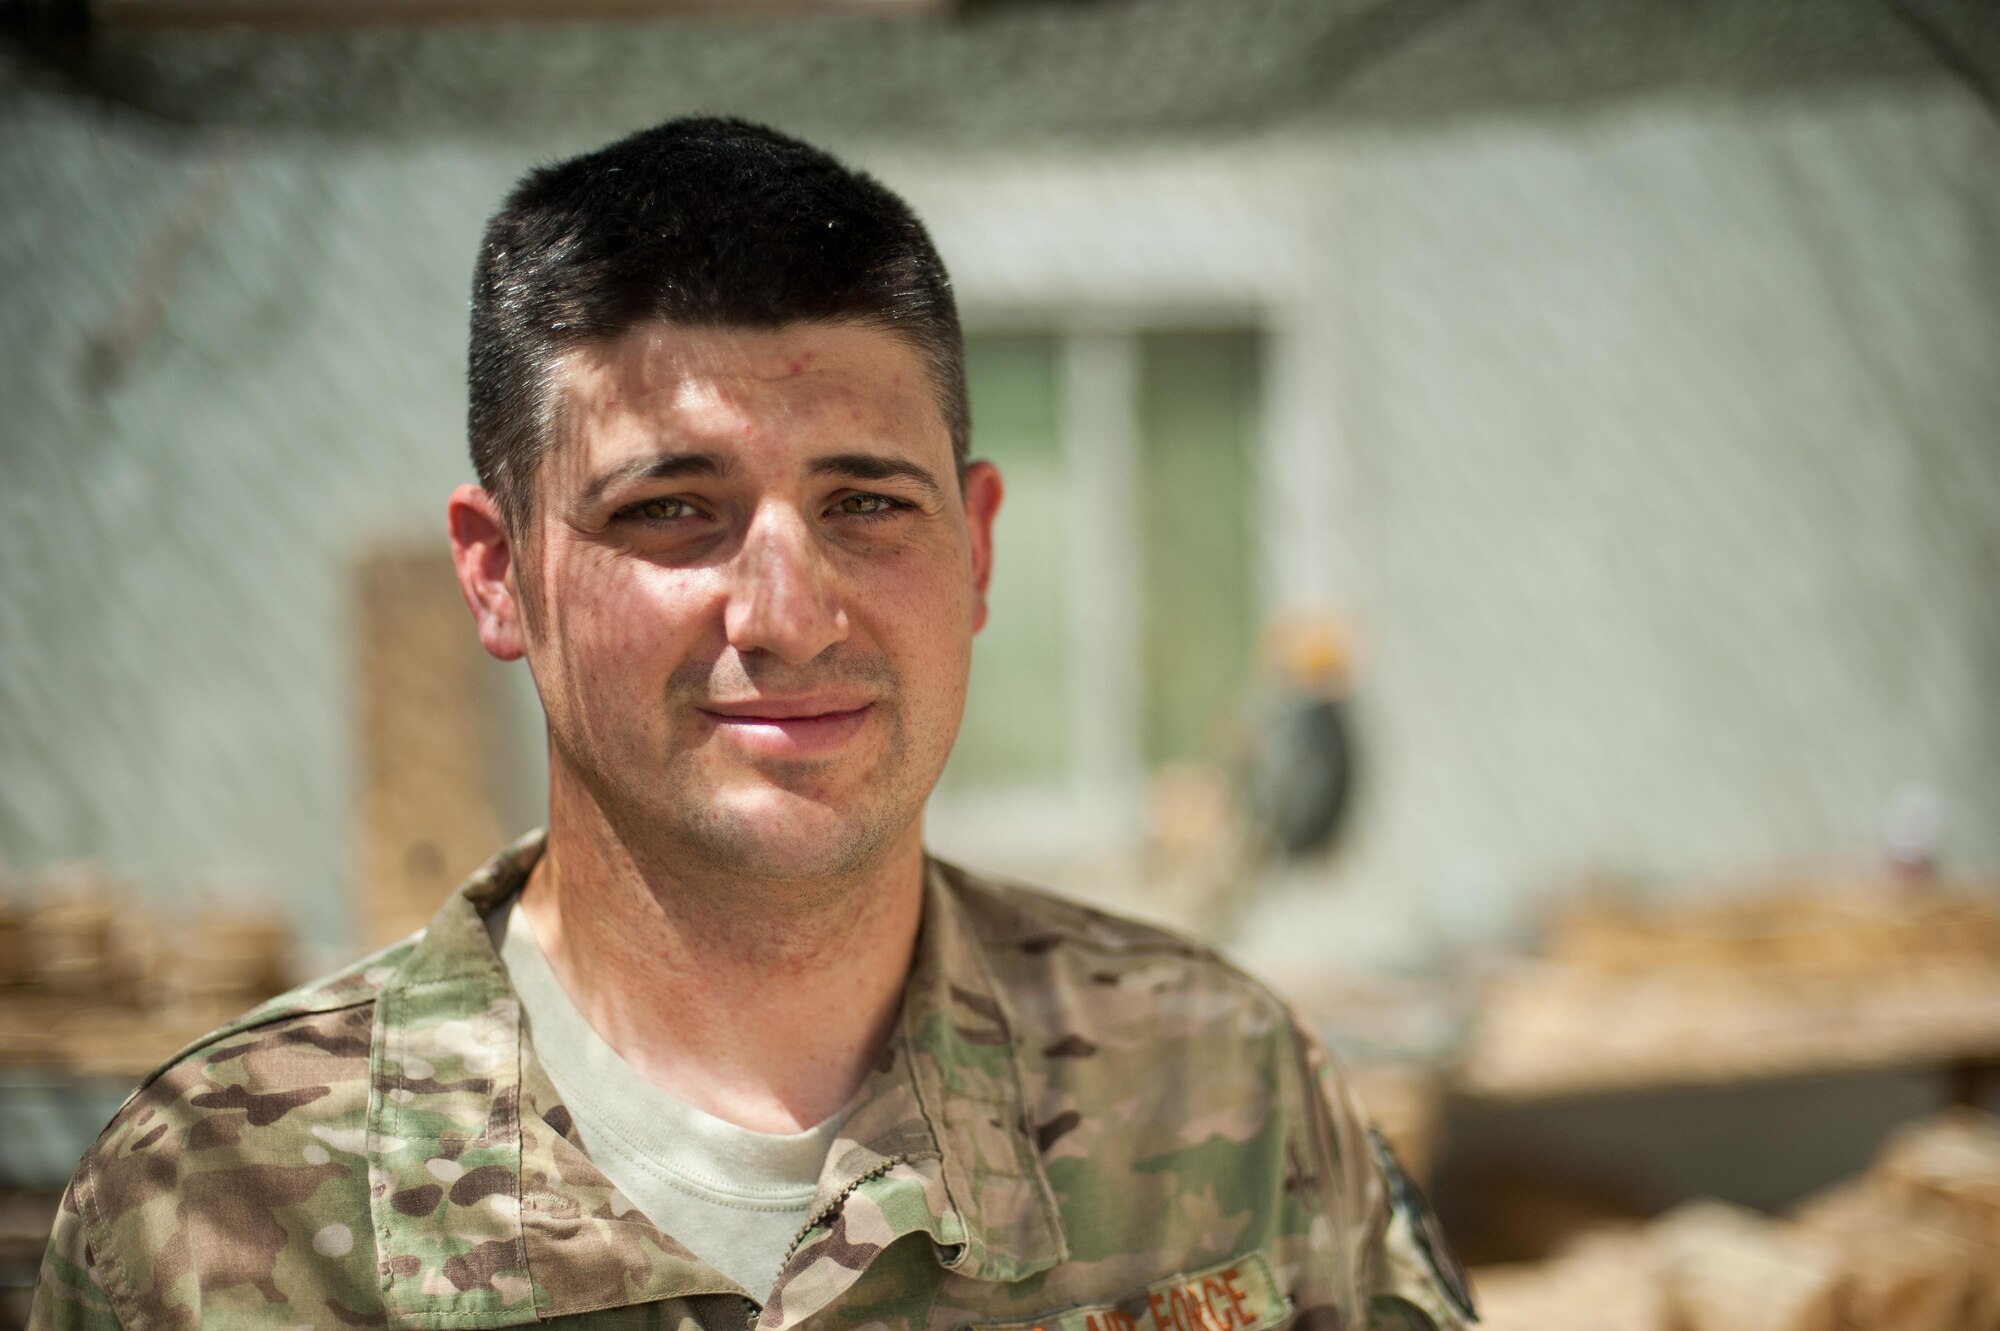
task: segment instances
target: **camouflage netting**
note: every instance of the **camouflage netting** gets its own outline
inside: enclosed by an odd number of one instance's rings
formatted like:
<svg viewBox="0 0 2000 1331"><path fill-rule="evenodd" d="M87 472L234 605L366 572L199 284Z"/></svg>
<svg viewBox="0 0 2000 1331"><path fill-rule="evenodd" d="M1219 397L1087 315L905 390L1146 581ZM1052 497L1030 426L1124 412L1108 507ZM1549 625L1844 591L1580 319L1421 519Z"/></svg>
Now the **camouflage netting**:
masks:
<svg viewBox="0 0 2000 1331"><path fill-rule="evenodd" d="M1400 0L1080 0L1070 3L987 0L942 18L732 22L714 19L642 24L523 24L295 34L104 32L60 60L83 85L177 121L305 126L376 133L491 132L536 135L558 124L589 139L692 110L756 115L822 138L1019 145L1024 139L1222 135L1299 118L1403 118L1565 105L1666 87L1733 93L1950 73L1992 86L2000 64L2000 23L1979 0L1794 0L1600 3L1595 0Z"/></svg>

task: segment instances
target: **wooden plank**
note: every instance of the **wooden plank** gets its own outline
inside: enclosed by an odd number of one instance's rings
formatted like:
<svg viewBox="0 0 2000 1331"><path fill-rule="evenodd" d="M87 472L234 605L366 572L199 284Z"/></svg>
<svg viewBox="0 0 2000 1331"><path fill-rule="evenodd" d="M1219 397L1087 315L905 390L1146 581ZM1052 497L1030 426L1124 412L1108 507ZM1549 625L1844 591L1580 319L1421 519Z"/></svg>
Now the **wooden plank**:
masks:
<svg viewBox="0 0 2000 1331"><path fill-rule="evenodd" d="M1603 908L1571 911L1552 920L1543 954L1489 972L1455 1081L1459 1093L1502 1101L1880 1069L1935 1067L2000 1060L2000 910L1988 891L1875 886L1866 890L1832 883L1818 890L1793 890L1648 912Z"/></svg>
<svg viewBox="0 0 2000 1331"><path fill-rule="evenodd" d="M443 551L383 549L361 557L355 572L355 624L360 704L359 886L356 894L362 935L370 947L385 944L423 926L456 884L500 847L505 837L494 794L499 700L490 688L492 674L461 597L449 558Z"/></svg>

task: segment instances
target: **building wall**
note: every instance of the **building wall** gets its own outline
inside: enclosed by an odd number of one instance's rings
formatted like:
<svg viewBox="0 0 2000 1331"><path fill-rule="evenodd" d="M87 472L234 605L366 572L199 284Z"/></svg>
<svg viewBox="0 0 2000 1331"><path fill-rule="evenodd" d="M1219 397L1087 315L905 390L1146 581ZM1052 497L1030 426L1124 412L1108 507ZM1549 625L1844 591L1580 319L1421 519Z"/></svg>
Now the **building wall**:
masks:
<svg viewBox="0 0 2000 1331"><path fill-rule="evenodd" d="M1967 97L1943 88L1781 102L1636 101L1564 118L1502 118L1402 130L1296 129L1250 142L974 157L849 150L908 192L935 229L973 323L1249 311L1272 331L1260 569L1267 605L1332 605L1359 626L1366 785L1351 847L1281 886L1253 918L1242 946L1261 957L1411 960L1509 930L1535 892L1576 869L1605 866L1674 878L1870 846L1891 791L1910 780L1937 792L1954 856L2000 866L2000 486L1995 127ZM0 399L0 858L20 868L96 854L163 894L218 880L268 883L323 952L349 942L355 710L346 569L370 542L441 536L442 496L462 478L462 340L470 257L483 216L523 168L578 143L265 131L237 140L88 109L14 79L0 91ZM202 181L225 181L163 293L157 329L113 383L90 381L90 346L135 309Z"/></svg>
<svg viewBox="0 0 2000 1331"><path fill-rule="evenodd" d="M442 535L443 497L469 470L463 459L463 324L472 248L484 213L522 164L512 153L267 135L233 146L224 136L145 126L16 88L7 95L0 242L0 393L7 478L0 504L0 857L18 868L92 855L169 897L214 881L265 886L287 902L310 945L333 952L359 934L348 895L358 712L349 598L348 563L373 541ZM166 286L157 330L114 384L94 388L85 374L91 347L133 302L204 173L233 150L241 156L217 208Z"/></svg>
<svg viewBox="0 0 2000 1331"><path fill-rule="evenodd" d="M1350 481L1332 512L1350 526L1357 600L1375 646L1366 702L1377 782L1351 869L1357 888L1404 893L1416 928L1436 941L1475 940L1516 925L1538 891L1592 870L1674 881L1713 880L1776 864L1874 857L1887 807L1906 787L1928 791L1942 812L1945 864L1989 871L2000 862L2000 296L2000 128L1968 97L1636 108L1572 123L1473 124L1435 135L1355 142L1341 155L1330 214L1338 345L1329 349Z"/></svg>

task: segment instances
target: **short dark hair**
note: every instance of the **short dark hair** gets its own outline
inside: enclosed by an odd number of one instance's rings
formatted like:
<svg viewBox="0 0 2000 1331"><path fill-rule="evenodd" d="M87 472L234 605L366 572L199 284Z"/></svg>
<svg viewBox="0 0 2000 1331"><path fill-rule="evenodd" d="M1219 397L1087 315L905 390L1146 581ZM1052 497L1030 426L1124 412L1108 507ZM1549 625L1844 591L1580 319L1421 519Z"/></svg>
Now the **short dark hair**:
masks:
<svg viewBox="0 0 2000 1331"><path fill-rule="evenodd" d="M901 337L926 359L961 473L970 439L962 335L948 276L930 237L907 204L880 183L814 147L763 126L735 119L683 117L634 134L602 149L534 170L519 182L486 227L474 275L468 368L468 434L474 470L516 531L531 510L532 480L553 436L552 374L559 356L575 346L611 338L654 318L687 325L769 328L800 322L860 322Z"/></svg>

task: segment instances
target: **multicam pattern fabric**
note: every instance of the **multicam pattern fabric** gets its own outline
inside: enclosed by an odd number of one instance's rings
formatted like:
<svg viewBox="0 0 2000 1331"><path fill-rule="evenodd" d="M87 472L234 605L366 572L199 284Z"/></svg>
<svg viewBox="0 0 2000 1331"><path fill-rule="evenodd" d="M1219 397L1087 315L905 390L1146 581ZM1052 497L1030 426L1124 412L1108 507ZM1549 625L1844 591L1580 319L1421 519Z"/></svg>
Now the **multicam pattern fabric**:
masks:
<svg viewBox="0 0 2000 1331"><path fill-rule="evenodd" d="M542 847L534 836L503 852L447 903L424 934L265 1005L182 1053L133 1095L82 1162L63 1200L30 1320L36 1328L497 1328L545 1322L590 1329L660 1327L686 1331L958 1331L975 1326L1097 1327L1099 1331L1227 1331L1235 1322L1321 1331L1379 1326L1457 1328L1463 1322L1401 1217L1332 1063L1274 998L1196 944L1021 889L985 884L943 864L930 871L922 936L897 1031L856 1098L828 1159L813 1210L772 1290L744 1291L655 1226L598 1172L523 1032L518 1001L483 926L483 914L518 888Z"/></svg>

